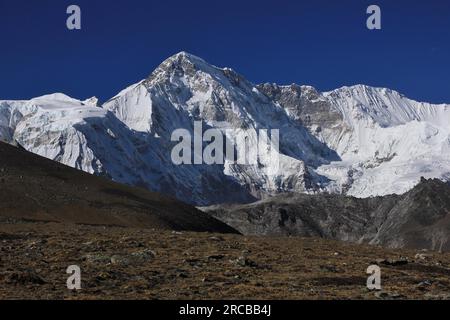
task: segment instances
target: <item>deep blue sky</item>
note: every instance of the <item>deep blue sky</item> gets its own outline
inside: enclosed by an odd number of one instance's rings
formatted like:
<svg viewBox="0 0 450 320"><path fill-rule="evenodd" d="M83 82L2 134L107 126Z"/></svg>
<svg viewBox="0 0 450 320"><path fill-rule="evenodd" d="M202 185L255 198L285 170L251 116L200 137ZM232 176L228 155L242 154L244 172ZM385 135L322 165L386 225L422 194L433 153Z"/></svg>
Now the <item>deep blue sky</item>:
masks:
<svg viewBox="0 0 450 320"><path fill-rule="evenodd" d="M125 87L144 78L166 58L175 53L184 50L200 56L212 64L231 67L255 83L265 82L309 84L323 91L359 83L393 88L415 99L433 102L450 102L450 1L446 0L372 0L316 0L312 1L292 0L224 0L154 1L132 0L0 0L0 99L25 99L53 92L63 92L71 96L82 99L95 95L104 101ZM66 29L66 7L71 4L78 4L82 10L82 31L70 31ZM382 9L382 31L369 31L366 27L366 7L371 4L378 4Z"/></svg>

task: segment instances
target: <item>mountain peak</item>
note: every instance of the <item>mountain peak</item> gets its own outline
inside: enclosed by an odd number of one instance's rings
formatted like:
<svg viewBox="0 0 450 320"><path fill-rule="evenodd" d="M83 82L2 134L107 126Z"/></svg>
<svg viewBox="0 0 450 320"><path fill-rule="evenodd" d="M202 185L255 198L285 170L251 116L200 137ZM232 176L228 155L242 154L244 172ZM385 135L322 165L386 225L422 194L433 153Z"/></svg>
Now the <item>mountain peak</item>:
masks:
<svg viewBox="0 0 450 320"><path fill-rule="evenodd" d="M350 95L356 96L365 95L374 95L393 96L399 98L404 98L404 95L397 91L388 88L382 87L376 87L363 84L358 84L350 86L344 86L334 90L328 92L324 92L325 95L332 95L338 93L344 92Z"/></svg>
<svg viewBox="0 0 450 320"><path fill-rule="evenodd" d="M171 59L179 59L196 60L200 60L205 61L199 57L194 55L190 53L185 51L182 51L175 54L168 58Z"/></svg>
<svg viewBox="0 0 450 320"><path fill-rule="evenodd" d="M57 93L49 94L33 98L32 100L47 100L64 101L72 101L77 100L63 93L59 93L59 92Z"/></svg>
<svg viewBox="0 0 450 320"><path fill-rule="evenodd" d="M184 51L178 53L171 56L162 62L152 73L146 81L151 82L154 80L163 79L170 75L174 74L178 76L185 75L193 75L199 70L203 71L207 73L213 73L220 69L216 67L211 65L207 62L199 57Z"/></svg>
<svg viewBox="0 0 450 320"><path fill-rule="evenodd" d="M198 67L205 65L209 66L211 65L201 58L185 51L181 51L181 52L175 54L171 56L162 63L161 65L183 65L190 64L194 65Z"/></svg>

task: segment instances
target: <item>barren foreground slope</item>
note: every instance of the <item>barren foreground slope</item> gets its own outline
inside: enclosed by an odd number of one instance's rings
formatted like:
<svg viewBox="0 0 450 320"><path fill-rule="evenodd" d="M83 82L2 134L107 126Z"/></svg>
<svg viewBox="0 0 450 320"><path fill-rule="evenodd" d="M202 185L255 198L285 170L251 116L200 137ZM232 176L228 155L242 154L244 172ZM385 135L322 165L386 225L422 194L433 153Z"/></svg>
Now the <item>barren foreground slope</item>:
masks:
<svg viewBox="0 0 450 320"><path fill-rule="evenodd" d="M387 250L377 247L310 238L265 237L165 231L127 228L60 224L2 219L0 226L0 299L109 299L113 298L138 299L372 299L450 299L450 254L397 250ZM369 291L366 287L366 268L374 262L381 266L383 291ZM82 274L82 291L72 292L66 288L66 267L76 264L80 266Z"/></svg>
<svg viewBox="0 0 450 320"><path fill-rule="evenodd" d="M236 232L234 229L187 204L146 190L115 183L110 180L85 173L44 158L4 143L0 142L0 216L33 220L100 225L110 225L171 230L207 231L216 232Z"/></svg>

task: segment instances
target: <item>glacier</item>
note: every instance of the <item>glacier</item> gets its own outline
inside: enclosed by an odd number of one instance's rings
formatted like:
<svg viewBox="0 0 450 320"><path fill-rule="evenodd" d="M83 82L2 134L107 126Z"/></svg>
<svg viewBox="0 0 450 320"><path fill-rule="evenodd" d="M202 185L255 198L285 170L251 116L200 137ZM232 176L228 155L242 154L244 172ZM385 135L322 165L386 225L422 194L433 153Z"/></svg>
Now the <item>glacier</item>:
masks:
<svg viewBox="0 0 450 320"><path fill-rule="evenodd" d="M315 193L326 192L346 194L363 198L381 195L405 193L419 183L421 177L450 181L450 104L437 105L413 101L393 90L359 85L341 88L328 92L320 92L311 86L266 84L254 85L232 69L216 67L199 58L184 51L167 59L146 78L128 87L100 106L96 97L81 101L59 93L22 101L0 100L0 140L18 144L29 151L87 172L166 194L195 205L208 205L222 203L245 203L285 192ZM194 121L201 121L205 130L209 128L218 128L226 134L231 129L280 129L279 159L282 170L276 175L268 175L262 164L242 165L229 161L219 165L174 165L169 157L176 142L171 141L172 131L182 128L194 133ZM270 166L270 159L266 159L265 164Z"/></svg>

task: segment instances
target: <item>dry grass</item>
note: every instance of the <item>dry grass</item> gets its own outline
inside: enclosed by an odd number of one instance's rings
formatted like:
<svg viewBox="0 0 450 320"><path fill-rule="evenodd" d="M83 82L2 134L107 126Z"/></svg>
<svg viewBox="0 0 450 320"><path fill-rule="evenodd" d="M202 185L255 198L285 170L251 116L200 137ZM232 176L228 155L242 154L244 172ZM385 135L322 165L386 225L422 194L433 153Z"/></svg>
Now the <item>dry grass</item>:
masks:
<svg viewBox="0 0 450 320"><path fill-rule="evenodd" d="M429 298L448 298L445 293L450 291L450 254L427 253L426 259L414 262L415 251L396 251L367 246L361 246L319 239L246 237L235 235L219 235L204 233L183 233L125 228L5 221L0 224L0 298L5 299L355 299L400 298L418 299ZM410 263L400 266L382 266L383 294L366 290L366 268L378 259L397 259L407 257ZM72 292L66 288L66 268L74 263L82 268L82 291ZM423 281L429 281L429 285L418 286Z"/></svg>

